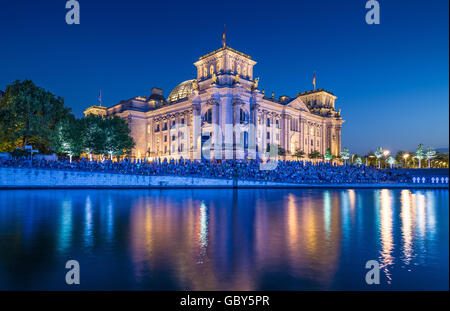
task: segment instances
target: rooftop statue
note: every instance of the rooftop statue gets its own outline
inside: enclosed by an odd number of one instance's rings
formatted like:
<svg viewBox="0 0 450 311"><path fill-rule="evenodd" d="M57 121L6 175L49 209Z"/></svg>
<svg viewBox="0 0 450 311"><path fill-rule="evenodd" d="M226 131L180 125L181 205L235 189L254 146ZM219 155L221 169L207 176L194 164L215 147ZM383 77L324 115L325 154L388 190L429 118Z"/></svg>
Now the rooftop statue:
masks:
<svg viewBox="0 0 450 311"><path fill-rule="evenodd" d="M215 73L213 73L211 80L212 78L212 84L216 84L217 82L217 77Z"/></svg>
<svg viewBox="0 0 450 311"><path fill-rule="evenodd" d="M253 85L253 89L257 89L259 82L259 78L256 78L254 81Z"/></svg>

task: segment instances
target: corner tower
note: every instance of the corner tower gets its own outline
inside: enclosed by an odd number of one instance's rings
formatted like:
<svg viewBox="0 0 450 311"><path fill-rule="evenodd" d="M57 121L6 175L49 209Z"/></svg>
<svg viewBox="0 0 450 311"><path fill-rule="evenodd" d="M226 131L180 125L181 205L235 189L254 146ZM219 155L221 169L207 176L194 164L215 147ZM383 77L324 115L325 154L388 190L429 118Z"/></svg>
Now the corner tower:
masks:
<svg viewBox="0 0 450 311"><path fill-rule="evenodd" d="M210 79L215 75L217 77L219 84L228 84L230 79L234 78L237 74L241 78L249 81L253 81L253 67L256 63L250 56L235 50L227 46L221 48L210 53L200 57L198 61L194 63L197 69L197 79L200 83Z"/></svg>

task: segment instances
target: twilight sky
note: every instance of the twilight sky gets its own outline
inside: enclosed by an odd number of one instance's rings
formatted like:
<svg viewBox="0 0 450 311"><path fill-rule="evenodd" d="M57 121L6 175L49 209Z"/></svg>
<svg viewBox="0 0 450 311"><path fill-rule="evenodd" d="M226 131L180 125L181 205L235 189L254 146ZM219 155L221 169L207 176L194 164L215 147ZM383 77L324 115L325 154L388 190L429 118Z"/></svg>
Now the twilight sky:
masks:
<svg viewBox="0 0 450 311"><path fill-rule="evenodd" d="M394 151L400 149L414 149L418 143L437 148L449 146L449 2L445 0L379 0L381 11L381 25L369 25L365 24L366 0L252 1L156 1L130 0L124 1L80 0L81 25L69 25L65 24L65 0L17 1L0 0L0 90L15 80L31 79L37 84L64 98L67 106L80 118L84 109L97 103L98 92L102 88L103 104L109 106L138 95L149 95L152 86L162 87L166 98L175 86L181 82L195 77L194 63L199 57L220 47L224 23L227 30L227 45L250 56L259 63L254 68L254 77L260 77L260 87L269 94L293 96L299 92L312 89L313 71L316 71L317 87L329 90L338 96L336 103L346 121L343 128L343 146L349 147L352 152L363 153L381 146Z"/></svg>

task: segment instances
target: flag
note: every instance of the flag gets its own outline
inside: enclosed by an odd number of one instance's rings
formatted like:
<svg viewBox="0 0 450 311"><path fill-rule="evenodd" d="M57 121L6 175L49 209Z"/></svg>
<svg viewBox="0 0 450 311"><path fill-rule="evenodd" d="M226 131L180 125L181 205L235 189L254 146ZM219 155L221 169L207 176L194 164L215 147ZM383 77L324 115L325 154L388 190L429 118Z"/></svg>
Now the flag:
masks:
<svg viewBox="0 0 450 311"><path fill-rule="evenodd" d="M227 46L226 45L226 28L224 24L223 38L222 43L223 47Z"/></svg>
<svg viewBox="0 0 450 311"><path fill-rule="evenodd" d="M313 80L314 90L316 87L316 76L314 71Z"/></svg>
<svg viewBox="0 0 450 311"><path fill-rule="evenodd" d="M101 107L102 104L102 96L101 89L99 95L98 100Z"/></svg>

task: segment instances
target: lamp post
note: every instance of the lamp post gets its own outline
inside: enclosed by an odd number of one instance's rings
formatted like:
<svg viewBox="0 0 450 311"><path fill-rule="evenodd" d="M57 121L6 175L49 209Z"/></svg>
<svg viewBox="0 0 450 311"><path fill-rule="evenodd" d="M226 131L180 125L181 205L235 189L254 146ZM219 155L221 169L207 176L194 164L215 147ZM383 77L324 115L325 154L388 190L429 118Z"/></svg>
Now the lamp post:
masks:
<svg viewBox="0 0 450 311"><path fill-rule="evenodd" d="M403 154L403 156L405 164L405 169L407 166L407 159L409 158L409 154L408 153L404 153L406 154Z"/></svg>

